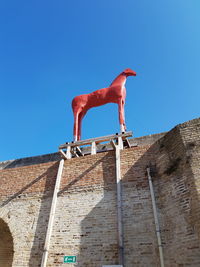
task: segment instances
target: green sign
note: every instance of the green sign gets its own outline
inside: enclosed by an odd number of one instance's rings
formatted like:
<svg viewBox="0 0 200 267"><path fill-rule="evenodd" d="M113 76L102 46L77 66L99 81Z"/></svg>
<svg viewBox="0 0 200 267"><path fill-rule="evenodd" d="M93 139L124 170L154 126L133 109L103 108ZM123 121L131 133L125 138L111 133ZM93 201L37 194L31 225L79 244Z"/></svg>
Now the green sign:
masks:
<svg viewBox="0 0 200 267"><path fill-rule="evenodd" d="M64 256L64 261L62 262L67 263L76 263L76 256Z"/></svg>

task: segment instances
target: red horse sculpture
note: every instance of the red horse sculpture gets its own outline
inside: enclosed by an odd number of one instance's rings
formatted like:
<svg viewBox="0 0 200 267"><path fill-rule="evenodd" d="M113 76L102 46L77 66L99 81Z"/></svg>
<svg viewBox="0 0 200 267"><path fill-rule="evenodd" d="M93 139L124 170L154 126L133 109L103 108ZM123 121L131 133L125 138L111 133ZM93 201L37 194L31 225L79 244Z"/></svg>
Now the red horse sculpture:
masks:
<svg viewBox="0 0 200 267"><path fill-rule="evenodd" d="M86 113L90 108L95 107L109 103L114 103L118 104L118 108L120 127L121 132L124 132L126 130L124 110L124 107L126 95L126 90L125 86L126 80L128 76L136 76L136 72L128 68L126 69L116 77L109 87L97 90L89 94L80 95L75 97L72 101L72 107L74 115L74 141L80 140L81 136L81 124L82 120Z"/></svg>

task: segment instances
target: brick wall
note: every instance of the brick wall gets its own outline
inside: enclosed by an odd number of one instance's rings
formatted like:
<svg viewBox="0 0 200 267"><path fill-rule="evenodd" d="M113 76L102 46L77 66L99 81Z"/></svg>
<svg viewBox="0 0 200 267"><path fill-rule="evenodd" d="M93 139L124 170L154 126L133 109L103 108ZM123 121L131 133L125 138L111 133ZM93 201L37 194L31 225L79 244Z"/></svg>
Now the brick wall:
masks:
<svg viewBox="0 0 200 267"><path fill-rule="evenodd" d="M161 139L157 143L156 172L154 176L154 184L156 189L156 193L161 225L161 233L163 244L164 255L166 266L200 266L200 226L199 221L200 217L199 198L199 188L200 170L199 166L200 152L199 146L200 142L200 120L194 120L178 126L168 133Z"/></svg>
<svg viewBox="0 0 200 267"><path fill-rule="evenodd" d="M166 266L200 266L200 250L199 246L200 234L199 182L200 174L199 166L200 152L199 148L200 120L194 120L178 126L169 133L137 139L139 146L121 151L121 169L123 181L122 185L123 207L123 218L125 267L140 266L154 267L159 266L159 259L156 235L150 195L146 171L147 166L151 166L161 226L161 234L164 245L163 249ZM115 164L114 151L111 151L65 161L55 218L47 267L60 266L99 267L118 263L118 255L116 199ZM52 155L50 161L46 158L38 164L37 160L32 161L27 159L25 164L21 161L6 163L2 163L6 168L0 171L0 218L8 225L13 238L14 248L13 266L19 267L30 266L40 266L51 202L58 166L57 155ZM63 264L63 255L77 255L77 264Z"/></svg>

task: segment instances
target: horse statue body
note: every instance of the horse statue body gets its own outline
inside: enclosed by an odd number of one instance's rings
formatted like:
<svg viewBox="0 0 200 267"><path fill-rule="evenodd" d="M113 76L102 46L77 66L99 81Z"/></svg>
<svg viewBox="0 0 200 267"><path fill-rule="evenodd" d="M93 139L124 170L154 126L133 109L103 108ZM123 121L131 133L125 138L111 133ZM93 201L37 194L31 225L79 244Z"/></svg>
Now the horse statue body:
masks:
<svg viewBox="0 0 200 267"><path fill-rule="evenodd" d="M88 94L85 94L77 96L72 100L72 106L74 117L74 141L77 141L81 139L81 126L82 120L88 110L94 107L100 106L109 103L114 103L118 104L118 108L120 128L121 132L125 132L126 130L124 110L124 107L126 95L126 90L125 86L126 80L128 76L136 76L136 72L128 68L126 69L116 77L109 87L100 89Z"/></svg>

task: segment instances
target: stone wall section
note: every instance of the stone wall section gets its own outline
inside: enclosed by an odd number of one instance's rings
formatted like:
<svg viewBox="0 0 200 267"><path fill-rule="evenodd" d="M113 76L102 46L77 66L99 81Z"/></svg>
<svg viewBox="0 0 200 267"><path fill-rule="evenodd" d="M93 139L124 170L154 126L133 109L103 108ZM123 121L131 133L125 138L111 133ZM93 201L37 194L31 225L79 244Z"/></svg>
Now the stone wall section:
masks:
<svg viewBox="0 0 200 267"><path fill-rule="evenodd" d="M41 252L43 248L49 212L54 185L58 167L58 162L54 163L40 164L39 165L2 170L0 173L0 217L8 226L12 234L14 246L14 253L13 266L21 267L24 266L39 266L39 262L41 258Z"/></svg>
<svg viewBox="0 0 200 267"><path fill-rule="evenodd" d="M199 206L199 178L200 180L199 171L199 138L200 134L199 127L200 120L196 120L180 125L169 132L156 143L156 168L154 168L154 183L156 191L157 201L161 225L161 232L165 262L166 266L172 266L176 267L183 266L200 266L200 249L199 226L200 211Z"/></svg>
<svg viewBox="0 0 200 267"><path fill-rule="evenodd" d="M122 187L123 197L123 207L124 229L124 244L125 266L159 266L159 259L158 250L154 220L150 193L146 170L148 166L154 163L154 154L149 145L145 146L137 147L130 150L125 150L121 152L122 177L123 181Z"/></svg>

